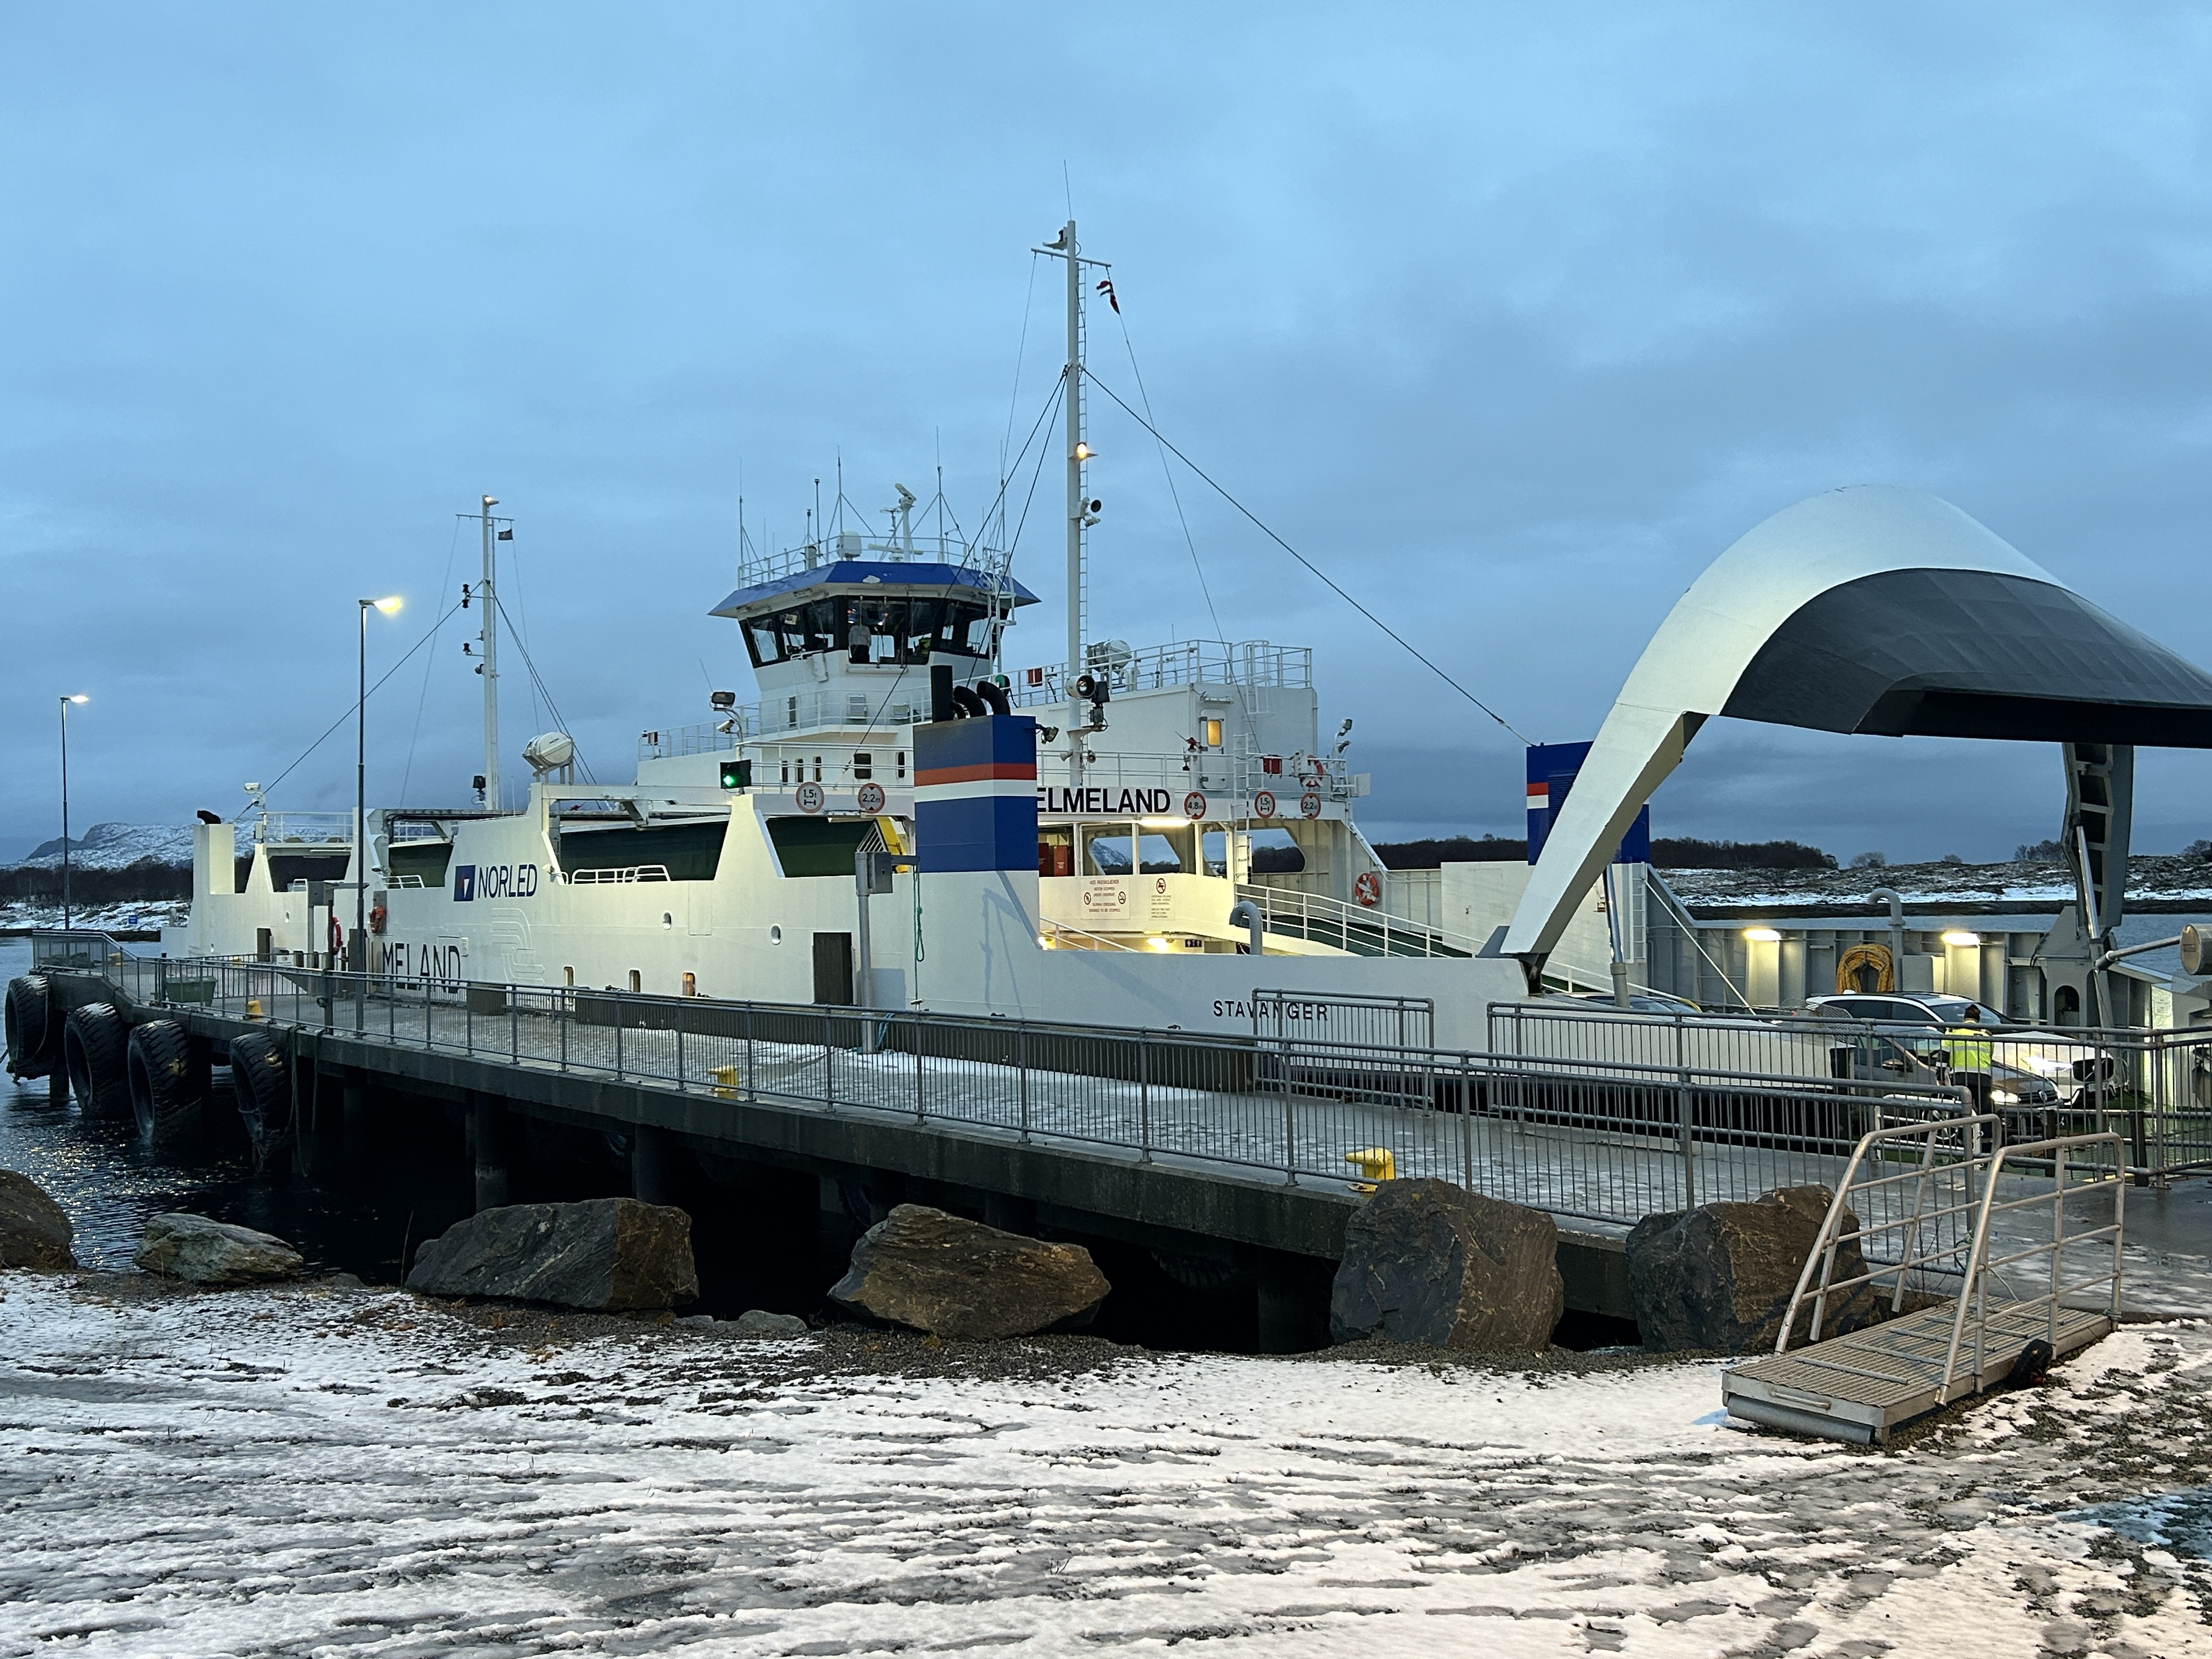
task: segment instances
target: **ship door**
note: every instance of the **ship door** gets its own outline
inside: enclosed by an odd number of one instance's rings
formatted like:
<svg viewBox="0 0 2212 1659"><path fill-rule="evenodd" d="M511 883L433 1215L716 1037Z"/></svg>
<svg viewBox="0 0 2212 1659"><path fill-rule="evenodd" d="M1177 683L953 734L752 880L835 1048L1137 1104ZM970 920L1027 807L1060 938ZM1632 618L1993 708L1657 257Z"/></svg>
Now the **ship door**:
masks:
<svg viewBox="0 0 2212 1659"><path fill-rule="evenodd" d="M854 958L853 935L849 933L817 933L813 935L813 955L814 1001L823 1005L850 1006L854 1004Z"/></svg>

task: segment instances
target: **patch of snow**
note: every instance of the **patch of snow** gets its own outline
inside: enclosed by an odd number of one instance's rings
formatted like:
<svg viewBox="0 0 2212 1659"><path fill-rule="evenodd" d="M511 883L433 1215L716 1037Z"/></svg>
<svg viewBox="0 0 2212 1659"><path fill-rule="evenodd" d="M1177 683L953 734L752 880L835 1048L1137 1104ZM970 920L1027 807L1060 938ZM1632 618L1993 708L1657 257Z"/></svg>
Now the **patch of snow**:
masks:
<svg viewBox="0 0 2212 1659"><path fill-rule="evenodd" d="M434 1304L398 1294L335 1294L309 1287L115 1305L52 1275L0 1278L1 1503L12 1523L0 1567L0 1654L321 1653L631 1653L693 1645L726 1655L990 1650L1032 1656L1187 1644L1234 1656L1783 1652L1943 1652L1951 1659L2063 1651L2212 1654L2189 1565L2075 1513L2112 1491L2112 1452L2139 1432L2172 1464L2201 1458L2212 1336L2199 1324L2126 1331L2055 1370L2052 1387L1986 1401L1919 1446L1878 1454L1699 1425L1716 1401L1716 1366L1702 1360L1579 1376L1132 1352L1101 1372L1018 1382L817 1374L790 1362L809 1345L733 1345L677 1328L532 1350L496 1348Z"/></svg>

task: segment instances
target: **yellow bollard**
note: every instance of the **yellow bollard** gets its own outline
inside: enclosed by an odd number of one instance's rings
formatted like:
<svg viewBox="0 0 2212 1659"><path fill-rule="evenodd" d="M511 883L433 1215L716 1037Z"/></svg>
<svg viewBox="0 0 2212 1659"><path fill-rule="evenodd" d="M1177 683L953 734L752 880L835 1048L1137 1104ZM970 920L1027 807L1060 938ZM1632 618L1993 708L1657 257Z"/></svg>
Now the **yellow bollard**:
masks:
<svg viewBox="0 0 2212 1659"><path fill-rule="evenodd" d="M1349 1183L1353 1191L1371 1194L1376 1189L1375 1182L1395 1180L1395 1158L1391 1151L1376 1146L1344 1154L1345 1161L1353 1165L1368 1180Z"/></svg>
<svg viewBox="0 0 2212 1659"><path fill-rule="evenodd" d="M717 1085L714 1092L719 1098L733 1099L737 1097L739 1068L733 1065L710 1067L710 1073Z"/></svg>
<svg viewBox="0 0 2212 1659"><path fill-rule="evenodd" d="M245 1018L250 1021L258 1021L264 1018L263 1004L258 998L249 998L246 1003Z"/></svg>

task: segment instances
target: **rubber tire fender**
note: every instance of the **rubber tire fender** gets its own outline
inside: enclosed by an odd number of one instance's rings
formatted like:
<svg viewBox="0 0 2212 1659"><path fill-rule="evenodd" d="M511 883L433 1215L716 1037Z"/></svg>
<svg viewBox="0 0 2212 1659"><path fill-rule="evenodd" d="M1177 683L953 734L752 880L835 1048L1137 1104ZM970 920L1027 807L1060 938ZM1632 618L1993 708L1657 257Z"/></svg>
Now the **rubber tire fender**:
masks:
<svg viewBox="0 0 2212 1659"><path fill-rule="evenodd" d="M30 975L10 980L4 998L4 1025L8 1069L18 1078L33 1079L49 1075L60 1058L60 1020L54 1018L50 984L45 975Z"/></svg>
<svg viewBox="0 0 2212 1659"><path fill-rule="evenodd" d="M181 1025L172 1020L153 1020L132 1027L128 1042L127 1066L131 1099L142 1139L155 1147L170 1146L189 1139L199 1129L206 1091L205 1070L195 1065L190 1039Z"/></svg>
<svg viewBox="0 0 2212 1659"><path fill-rule="evenodd" d="M240 1118L258 1164L274 1149L289 1141L292 1133L290 1079L286 1058L275 1040L264 1032L246 1032L232 1038L229 1045L231 1077Z"/></svg>
<svg viewBox="0 0 2212 1659"><path fill-rule="evenodd" d="M130 1116L132 1109L127 1061L128 1029L117 1009L108 1003L94 1003L70 1011L64 1022L62 1042L64 1064L82 1116L97 1120Z"/></svg>

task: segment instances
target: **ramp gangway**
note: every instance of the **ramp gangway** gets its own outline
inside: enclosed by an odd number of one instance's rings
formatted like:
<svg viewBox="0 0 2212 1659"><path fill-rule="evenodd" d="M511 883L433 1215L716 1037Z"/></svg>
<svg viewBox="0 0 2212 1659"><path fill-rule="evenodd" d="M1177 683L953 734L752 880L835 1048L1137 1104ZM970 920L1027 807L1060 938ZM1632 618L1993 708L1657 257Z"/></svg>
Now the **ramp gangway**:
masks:
<svg viewBox="0 0 2212 1659"><path fill-rule="evenodd" d="M1731 1416L1838 1440L1880 1444L1897 1425L2085 1346L2112 1329L2120 1309L2126 1160L2118 1133L2082 1134L2002 1147L1998 1118L1984 1115L1875 1130L1858 1142L1792 1296L1773 1352L1732 1367L1723 1375L1723 1403Z"/></svg>

